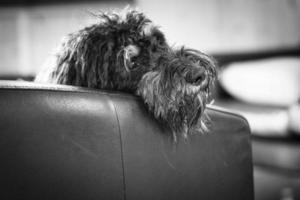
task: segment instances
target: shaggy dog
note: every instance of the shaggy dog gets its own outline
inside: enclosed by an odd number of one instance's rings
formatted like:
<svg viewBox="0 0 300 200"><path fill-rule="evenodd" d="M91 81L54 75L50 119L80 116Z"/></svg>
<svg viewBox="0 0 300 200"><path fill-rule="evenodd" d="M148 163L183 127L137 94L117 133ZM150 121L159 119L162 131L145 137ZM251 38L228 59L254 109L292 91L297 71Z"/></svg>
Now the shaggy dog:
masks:
<svg viewBox="0 0 300 200"><path fill-rule="evenodd" d="M179 135L185 138L195 130L204 130L206 122L208 118L204 111L206 106L211 100L211 95L216 77L216 65L212 58L196 50L183 48L175 49L167 44L164 34L142 13L132 10L127 10L122 13L102 13L98 15L99 23L90 26L69 35L63 43L50 64L46 66L46 70L37 75L35 82L40 82L62 84L129 92L137 95L141 97L148 108L155 118L164 123L171 129L175 140Z"/></svg>

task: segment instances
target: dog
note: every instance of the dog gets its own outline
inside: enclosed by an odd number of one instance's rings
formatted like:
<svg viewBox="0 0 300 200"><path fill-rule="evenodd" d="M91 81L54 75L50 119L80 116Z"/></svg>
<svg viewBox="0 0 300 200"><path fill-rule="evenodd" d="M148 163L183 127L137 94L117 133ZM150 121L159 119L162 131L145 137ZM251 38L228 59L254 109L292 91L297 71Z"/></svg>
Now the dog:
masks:
<svg viewBox="0 0 300 200"><path fill-rule="evenodd" d="M43 71L36 76L36 82L72 85L93 88L129 92L142 98L148 109L156 119L168 126L173 134L175 142L178 136L185 138L195 130L202 131L207 129L206 124L209 118L205 112L206 105L212 101L212 95L217 74L217 65L213 58L199 51L183 47L175 48L168 44L162 31L148 18L142 12L126 9L119 13L115 12L101 13L96 15L100 22L68 35Z"/></svg>

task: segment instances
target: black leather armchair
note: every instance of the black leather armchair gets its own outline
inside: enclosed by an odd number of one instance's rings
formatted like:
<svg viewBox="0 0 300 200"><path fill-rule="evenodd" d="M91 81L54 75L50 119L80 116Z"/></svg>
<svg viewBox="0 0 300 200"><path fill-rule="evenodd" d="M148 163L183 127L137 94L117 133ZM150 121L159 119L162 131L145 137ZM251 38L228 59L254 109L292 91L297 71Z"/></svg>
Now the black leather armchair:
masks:
<svg viewBox="0 0 300 200"><path fill-rule="evenodd" d="M212 123L209 133L193 135L189 141L180 141L175 146L167 129L148 114L143 104L138 98L128 94L87 89L68 86L37 85L32 83L0 81L0 199L98 199L120 199L135 200L148 199L152 200L165 199L192 199L253 200L253 175L250 136L249 128L246 120L240 116L214 108L208 108Z"/></svg>

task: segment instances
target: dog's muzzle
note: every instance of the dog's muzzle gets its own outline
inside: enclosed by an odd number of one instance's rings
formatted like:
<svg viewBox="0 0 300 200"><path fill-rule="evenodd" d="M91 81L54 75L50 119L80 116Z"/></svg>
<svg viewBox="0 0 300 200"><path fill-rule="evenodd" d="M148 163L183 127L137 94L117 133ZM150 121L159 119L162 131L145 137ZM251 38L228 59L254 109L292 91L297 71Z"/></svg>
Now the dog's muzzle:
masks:
<svg viewBox="0 0 300 200"><path fill-rule="evenodd" d="M195 86L200 86L201 90L202 89L207 87L209 82L208 79L209 78L204 68L199 68L192 70L189 72L187 74L185 78L187 83L191 84Z"/></svg>

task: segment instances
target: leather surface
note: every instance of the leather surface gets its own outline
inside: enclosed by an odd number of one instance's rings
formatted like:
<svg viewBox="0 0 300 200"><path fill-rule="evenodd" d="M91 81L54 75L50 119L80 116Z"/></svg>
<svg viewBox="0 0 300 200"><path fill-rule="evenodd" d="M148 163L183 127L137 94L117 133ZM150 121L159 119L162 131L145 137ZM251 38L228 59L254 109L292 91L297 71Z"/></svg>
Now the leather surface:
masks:
<svg viewBox="0 0 300 200"><path fill-rule="evenodd" d="M226 199L230 200L253 199L253 186L252 163L249 128L246 120L239 116L212 108L207 109L211 118L210 131L204 135L200 133L192 136L188 141L181 140L178 144L174 144L168 129L151 117L140 100L131 95L114 92L106 92L66 86L39 85L28 83L0 82L0 157L1 161L0 180L0 199L125 199L129 200L152 199Z"/></svg>
<svg viewBox="0 0 300 200"><path fill-rule="evenodd" d="M250 126L252 135L253 135L252 139L253 161L255 165L264 166L281 170L283 174L289 171L296 173L300 173L300 137L292 137L293 135L289 129L288 124L289 119L288 112L288 108L284 107L274 107L242 103L234 100L228 101L222 100L218 100L216 104L229 109L237 113L241 114L246 118L247 118Z"/></svg>

